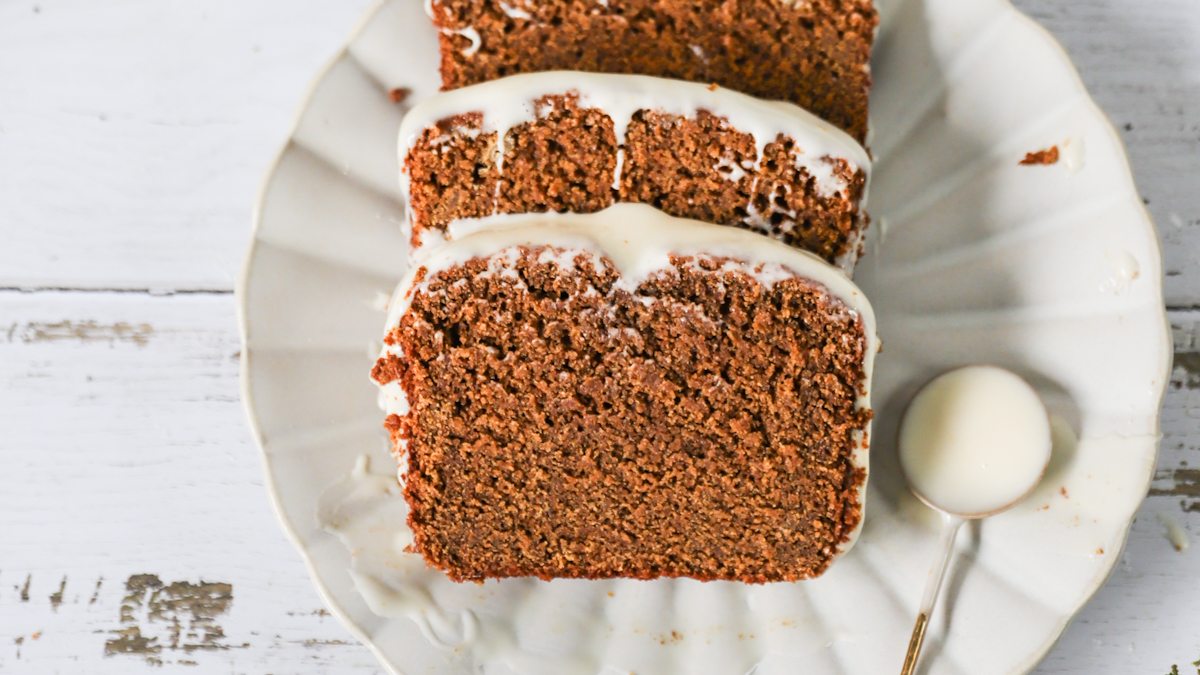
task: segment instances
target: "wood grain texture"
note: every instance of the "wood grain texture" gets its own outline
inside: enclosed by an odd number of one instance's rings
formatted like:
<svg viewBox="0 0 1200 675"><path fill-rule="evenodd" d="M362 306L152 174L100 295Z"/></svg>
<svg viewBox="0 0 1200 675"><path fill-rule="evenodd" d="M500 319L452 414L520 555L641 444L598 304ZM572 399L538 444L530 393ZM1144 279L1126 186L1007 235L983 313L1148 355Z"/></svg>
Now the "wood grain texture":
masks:
<svg viewBox="0 0 1200 675"><path fill-rule="evenodd" d="M265 494L259 458L245 424L238 393L238 335L230 296L198 294L157 297L134 293L0 293L0 464L0 673L87 673L188 672L188 660L213 673L377 673L376 660L325 613L299 558L278 528ZM164 587L179 581L193 586L157 594L158 617L151 610L152 583L136 582L132 600L126 584L136 575L156 575ZM205 584L229 584L231 599L221 608L219 598L210 598L206 608L193 597ZM174 620L182 624L181 634L173 635ZM132 627L145 642L132 640Z"/></svg>
<svg viewBox="0 0 1200 675"><path fill-rule="evenodd" d="M369 0L344 0L163 2L156 0L12 0L0 3L0 223L5 238L0 250L0 287L232 289L261 173L287 136L296 103L319 67L339 48Z"/></svg>
<svg viewBox="0 0 1200 675"><path fill-rule="evenodd" d="M325 613L300 560L277 526L263 490L261 467L238 402L237 343L232 287L260 174L282 140L305 84L342 41L367 0L165 3L154 0L42 0L0 4L0 288L65 288L61 293L0 290L0 618L0 673L380 673L372 655ZM1200 656L1200 356L1200 53L1200 4L1192 0L1016 0L1064 43L1093 94L1127 142L1137 180L1162 234L1177 354L1163 415L1163 443L1152 493L1140 510L1120 565L1036 672L1042 675L1178 672L1189 675ZM1166 538L1161 513L1186 528L1194 547L1179 553Z"/></svg>

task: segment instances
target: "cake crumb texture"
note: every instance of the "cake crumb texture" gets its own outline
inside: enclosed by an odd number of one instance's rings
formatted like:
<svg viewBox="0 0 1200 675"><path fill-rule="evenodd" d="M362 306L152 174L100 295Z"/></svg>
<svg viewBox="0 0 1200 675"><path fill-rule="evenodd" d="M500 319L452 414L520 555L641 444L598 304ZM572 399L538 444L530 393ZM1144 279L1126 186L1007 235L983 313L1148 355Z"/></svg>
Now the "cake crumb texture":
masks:
<svg viewBox="0 0 1200 675"><path fill-rule="evenodd" d="M1055 145L1047 149L1026 153L1025 157L1018 163L1021 165L1051 165L1057 163L1060 156L1059 146Z"/></svg>
<svg viewBox="0 0 1200 675"><path fill-rule="evenodd" d="M406 415L390 415L386 425L407 461L403 480L415 550L456 581L517 576L596 578L680 576L760 582L807 579L822 573L862 519L858 493L866 473L851 463L857 437L872 415L856 405L864 383L865 331L861 318L813 282L792 275L769 283L721 258L673 256L670 266L628 291L611 261L591 253L521 247L465 262L417 281L409 308L386 338L392 347L371 373L379 383L400 382L412 407Z"/></svg>
<svg viewBox="0 0 1200 675"><path fill-rule="evenodd" d="M815 178L795 160L804 151L783 135L766 143L759 159L754 136L734 129L723 119L701 110L694 119L647 110L637 111L625 130L624 145L618 146L612 118L599 109L579 107L576 95L545 96L535 102L538 118L506 130L501 166L496 161L497 133L485 133L482 113L472 112L444 119L422 133L404 159L409 178L413 248L420 246L426 230L444 230L456 219L485 217L493 214L559 212L592 213L618 202L646 203L674 216L757 230L833 262L854 254L866 217L858 208L866 186L866 173L841 159L825 158L831 174L846 187L840 192L823 195Z"/></svg>
<svg viewBox="0 0 1200 675"><path fill-rule="evenodd" d="M868 96L870 85L869 56L878 17L871 0L434 0L430 6L435 24L441 29L441 72L444 89L453 89L520 73L561 70L651 75L719 85L763 98L793 102L834 124L862 143L866 137Z"/></svg>

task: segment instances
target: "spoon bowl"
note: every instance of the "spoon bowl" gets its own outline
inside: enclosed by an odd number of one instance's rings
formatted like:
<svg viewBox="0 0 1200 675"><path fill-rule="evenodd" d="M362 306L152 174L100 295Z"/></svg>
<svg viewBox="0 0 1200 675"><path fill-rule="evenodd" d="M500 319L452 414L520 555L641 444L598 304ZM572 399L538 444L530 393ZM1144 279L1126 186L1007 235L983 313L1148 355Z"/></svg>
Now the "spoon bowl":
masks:
<svg viewBox="0 0 1200 675"><path fill-rule="evenodd" d="M1050 459L1052 443L1049 416L1037 393L1020 377L999 367L974 365L945 372L922 387L908 405L901 422L898 446L902 470L912 492L924 503L941 513L943 522L935 562L930 571L901 675L913 675L927 627L950 559L956 534L967 520L983 518L1007 510L1027 497L1042 479Z"/></svg>

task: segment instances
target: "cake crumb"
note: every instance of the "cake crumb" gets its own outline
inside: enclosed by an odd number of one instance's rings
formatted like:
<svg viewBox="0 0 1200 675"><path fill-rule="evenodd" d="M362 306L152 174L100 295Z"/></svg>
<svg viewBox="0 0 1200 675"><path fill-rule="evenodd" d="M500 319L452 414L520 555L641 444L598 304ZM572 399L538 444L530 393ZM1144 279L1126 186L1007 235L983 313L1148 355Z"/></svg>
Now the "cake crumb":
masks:
<svg viewBox="0 0 1200 675"><path fill-rule="evenodd" d="M394 103L402 103L411 95L411 89L406 87L398 87L390 90L389 95L390 100Z"/></svg>
<svg viewBox="0 0 1200 675"><path fill-rule="evenodd" d="M867 472L853 463L856 430L864 429L873 413L858 407L867 345L863 321L808 278L793 276L764 284L751 274L726 268L731 259L671 256L670 266L629 290L620 287L621 276L612 260L543 245L479 257L432 274L389 330L398 347L378 359L371 375L380 385L397 382L409 400L408 411L384 421L397 453L408 459L403 478L415 551L455 582L507 577L652 579L662 576L761 583L819 577L858 528L862 512L858 494ZM744 538L735 550L727 548L727 533L737 528ZM525 401L541 399L554 405L530 406ZM745 396L759 391L786 395Z"/></svg>
<svg viewBox="0 0 1200 675"><path fill-rule="evenodd" d="M719 87L716 83L710 83L707 88L710 91L717 91Z"/></svg>
<svg viewBox="0 0 1200 675"><path fill-rule="evenodd" d="M539 117L508 130L503 171L491 157L497 137L484 129L482 113L470 112L445 117L421 132L404 153L411 221L410 244L416 250L430 235L435 242L444 239L451 223L460 219L542 211L593 213L619 202L647 203L670 215L761 231L787 244L812 252L832 263L857 255L857 237L865 225L860 206L866 190L866 172L845 158L837 159L830 177L841 191L824 196L812 173L796 166L800 150L789 138L765 145L760 163L753 134L732 128L726 119L700 110L694 119L652 110L617 120L601 109L580 107L578 95L554 93L534 100ZM614 128L625 127L624 143L618 143Z"/></svg>
<svg viewBox="0 0 1200 675"><path fill-rule="evenodd" d="M1059 160L1060 153L1057 144L1047 149L1026 153L1025 158L1018 163L1021 165L1051 165L1056 164Z"/></svg>
<svg viewBox="0 0 1200 675"><path fill-rule="evenodd" d="M513 0L438 0L432 19L440 34L442 90L451 90L516 74L564 70L647 75L721 86L767 100L788 100L839 127L862 144L866 137L871 77L868 64L879 15L870 0L815 4L805 0L698 0L691 2L618 3L614 0L587 2L545 1L536 3L535 20L514 22ZM763 69L751 54L772 54L772 67ZM679 21L683 12L707 19L702 21ZM472 44L464 50L463 37L469 38ZM644 31L653 25L652 40Z"/></svg>
<svg viewBox="0 0 1200 675"><path fill-rule="evenodd" d="M1069 499L1069 495L1065 487L1065 486L1060 488L1060 492L1063 497Z"/></svg>

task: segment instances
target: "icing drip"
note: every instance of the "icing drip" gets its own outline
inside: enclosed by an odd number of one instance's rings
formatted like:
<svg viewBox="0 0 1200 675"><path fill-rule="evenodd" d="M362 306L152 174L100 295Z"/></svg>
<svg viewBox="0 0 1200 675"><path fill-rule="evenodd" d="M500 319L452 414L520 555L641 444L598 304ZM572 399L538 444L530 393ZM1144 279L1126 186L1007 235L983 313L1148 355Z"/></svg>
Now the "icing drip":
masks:
<svg viewBox="0 0 1200 675"><path fill-rule="evenodd" d="M745 169L727 157L722 157L716 165L717 170L728 180L735 183L739 181L747 175Z"/></svg>
<svg viewBox="0 0 1200 675"><path fill-rule="evenodd" d="M466 57L471 57L479 50L482 44L481 38L477 30L472 27L469 27L457 30L442 29L442 33L449 35L460 35L468 38L471 43L466 49L462 50L461 54Z"/></svg>
<svg viewBox="0 0 1200 675"><path fill-rule="evenodd" d="M508 17L513 18L525 19L527 20L532 19L532 15L525 11L510 5L502 1L501 0L500 5L502 10Z"/></svg>
<svg viewBox="0 0 1200 675"><path fill-rule="evenodd" d="M613 182L612 186L614 190L619 190L624 165L625 153L624 148L618 148L617 153Z"/></svg>

